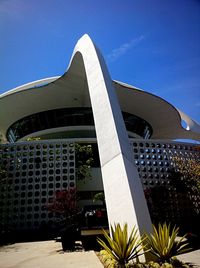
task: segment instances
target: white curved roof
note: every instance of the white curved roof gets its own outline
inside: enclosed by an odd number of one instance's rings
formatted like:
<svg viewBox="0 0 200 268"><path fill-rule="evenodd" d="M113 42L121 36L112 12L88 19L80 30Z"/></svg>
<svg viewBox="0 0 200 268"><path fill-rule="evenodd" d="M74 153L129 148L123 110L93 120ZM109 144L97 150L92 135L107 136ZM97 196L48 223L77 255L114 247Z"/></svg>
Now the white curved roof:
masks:
<svg viewBox="0 0 200 268"><path fill-rule="evenodd" d="M68 69L61 77L53 77L40 80L15 88L5 93L0 95L0 131L5 139L7 130L13 123L26 116L36 113L48 110L70 107L91 107L90 99L88 91L87 77L85 73L84 62L82 56L79 52L75 52L72 56ZM153 127L153 134L151 138L156 139L193 139L200 140L200 126L189 117L161 98L134 87L118 81L113 81L113 86L115 87L121 109L126 112L136 115L146 120ZM181 118L188 124L187 130L181 126Z"/></svg>

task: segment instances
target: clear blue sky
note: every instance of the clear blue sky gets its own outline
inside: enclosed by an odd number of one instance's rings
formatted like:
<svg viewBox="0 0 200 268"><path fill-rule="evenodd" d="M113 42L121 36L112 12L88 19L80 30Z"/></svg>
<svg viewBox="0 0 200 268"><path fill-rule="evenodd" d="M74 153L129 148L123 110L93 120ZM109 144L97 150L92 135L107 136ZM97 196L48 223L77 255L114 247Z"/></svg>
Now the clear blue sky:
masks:
<svg viewBox="0 0 200 268"><path fill-rule="evenodd" d="M77 41L84 33L88 33L93 40L100 49L107 63L112 78L124 82L131 84L162 97L200 123L200 0L80 0L0 0L0 94L17 86L39 79L63 74L67 67L74 47Z"/></svg>

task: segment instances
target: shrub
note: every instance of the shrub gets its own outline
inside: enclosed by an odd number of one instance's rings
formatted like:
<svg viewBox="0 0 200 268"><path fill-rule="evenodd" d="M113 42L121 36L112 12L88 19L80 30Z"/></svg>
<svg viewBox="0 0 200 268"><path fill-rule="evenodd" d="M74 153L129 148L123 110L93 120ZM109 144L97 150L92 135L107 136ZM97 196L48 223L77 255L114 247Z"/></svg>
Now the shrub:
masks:
<svg viewBox="0 0 200 268"><path fill-rule="evenodd" d="M119 267L125 267L126 264L131 260L143 254L142 249L143 251L142 243L144 242L144 238L140 239L138 235L135 226L128 237L128 228L126 223L123 228L121 228L120 224L114 225L114 229L111 225L111 237L109 236L105 230L103 230L103 234L106 240L105 243L102 239L98 238L97 240L99 244L103 247L110 256L113 259L117 262Z"/></svg>
<svg viewBox="0 0 200 268"><path fill-rule="evenodd" d="M157 257L158 261L161 263L171 263L172 261L172 257L182 253L188 252L189 248L187 248L188 244L184 239L185 239L186 235L178 239L177 240L179 229L179 228L174 227L171 231L170 223L168 226L166 223L163 225L159 224L158 229L153 225L153 234L147 235L146 236L147 247L152 254Z"/></svg>
<svg viewBox="0 0 200 268"><path fill-rule="evenodd" d="M135 263L129 264L125 267L128 268L189 268L194 266L189 266L189 265L182 262L175 258L172 258L171 263L166 263L168 262L158 264L160 263L152 261L151 261L147 263Z"/></svg>
<svg viewBox="0 0 200 268"><path fill-rule="evenodd" d="M99 254L99 257L102 262L104 265L104 267L109 268L115 268L117 264L117 262L108 254L106 250L101 250Z"/></svg>

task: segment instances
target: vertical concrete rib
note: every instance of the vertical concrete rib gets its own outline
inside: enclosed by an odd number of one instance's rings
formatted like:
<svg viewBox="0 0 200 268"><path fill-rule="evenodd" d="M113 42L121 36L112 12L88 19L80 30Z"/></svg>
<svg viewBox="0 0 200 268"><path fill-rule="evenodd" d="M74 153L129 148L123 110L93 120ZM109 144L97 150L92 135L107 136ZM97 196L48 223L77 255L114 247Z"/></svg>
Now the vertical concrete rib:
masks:
<svg viewBox="0 0 200 268"><path fill-rule="evenodd" d="M84 64L88 85L94 119L100 158L105 195L109 222L110 224L119 223L123 224L127 222L130 230L135 224L141 233L145 231L149 232L151 229L151 222L142 187L136 167L133 161L133 155L129 140L116 94L106 66L103 58L98 50L87 35L84 35L78 42L75 48L72 58L76 57L76 53L81 53Z"/></svg>

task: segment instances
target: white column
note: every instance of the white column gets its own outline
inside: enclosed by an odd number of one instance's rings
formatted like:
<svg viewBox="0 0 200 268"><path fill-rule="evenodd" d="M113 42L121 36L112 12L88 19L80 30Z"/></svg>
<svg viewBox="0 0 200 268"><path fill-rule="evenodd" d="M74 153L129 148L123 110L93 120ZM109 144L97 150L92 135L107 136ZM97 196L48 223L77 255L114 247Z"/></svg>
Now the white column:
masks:
<svg viewBox="0 0 200 268"><path fill-rule="evenodd" d="M113 85L103 58L88 36L84 35L78 42L75 48L74 57L76 57L76 53L80 52L82 55L87 79L94 119L100 158L105 195L109 224L119 223L122 225L127 222L130 231L135 224L141 233L151 231L151 222L147 206L138 172L134 162L134 157L127 133L117 97Z"/></svg>

